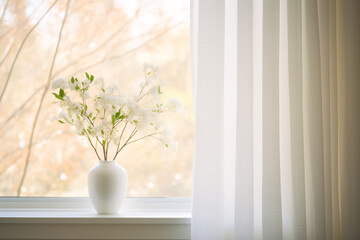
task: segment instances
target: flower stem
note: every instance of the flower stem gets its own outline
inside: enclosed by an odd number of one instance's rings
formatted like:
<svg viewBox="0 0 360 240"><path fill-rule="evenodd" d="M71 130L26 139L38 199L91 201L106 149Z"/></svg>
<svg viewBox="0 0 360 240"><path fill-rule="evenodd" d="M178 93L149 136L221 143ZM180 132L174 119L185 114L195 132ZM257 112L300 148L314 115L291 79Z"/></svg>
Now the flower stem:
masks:
<svg viewBox="0 0 360 240"><path fill-rule="evenodd" d="M129 137L120 149L116 151L116 153L114 157L114 159L115 159L120 151L125 147L132 137L136 134L137 131L136 126L131 133ZM120 145L121 144L117 145L120 146Z"/></svg>
<svg viewBox="0 0 360 240"><path fill-rule="evenodd" d="M150 134L142 137L138 139L128 142L127 145L131 144L132 143L136 142L143 139L147 137L153 136L154 135L159 133L156 132L151 134Z"/></svg>

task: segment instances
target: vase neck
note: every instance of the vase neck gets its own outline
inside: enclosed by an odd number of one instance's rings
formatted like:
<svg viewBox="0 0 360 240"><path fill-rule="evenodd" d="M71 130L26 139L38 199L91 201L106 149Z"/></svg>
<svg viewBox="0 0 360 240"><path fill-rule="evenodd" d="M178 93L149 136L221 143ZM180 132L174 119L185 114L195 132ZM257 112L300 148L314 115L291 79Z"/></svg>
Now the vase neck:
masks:
<svg viewBox="0 0 360 240"><path fill-rule="evenodd" d="M113 160L100 160L99 163L114 163L117 161Z"/></svg>

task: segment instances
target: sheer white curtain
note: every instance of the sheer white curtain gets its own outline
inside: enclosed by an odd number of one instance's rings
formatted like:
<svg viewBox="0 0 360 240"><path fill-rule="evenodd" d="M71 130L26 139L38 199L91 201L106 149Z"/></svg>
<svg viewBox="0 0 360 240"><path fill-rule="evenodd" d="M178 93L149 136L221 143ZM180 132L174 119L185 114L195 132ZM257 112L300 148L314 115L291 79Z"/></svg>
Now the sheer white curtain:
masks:
<svg viewBox="0 0 360 240"><path fill-rule="evenodd" d="M193 0L192 5L192 42L194 89L196 120L196 149L194 166L193 197L192 240L227 239L360 239L360 16L360 1L352 0Z"/></svg>

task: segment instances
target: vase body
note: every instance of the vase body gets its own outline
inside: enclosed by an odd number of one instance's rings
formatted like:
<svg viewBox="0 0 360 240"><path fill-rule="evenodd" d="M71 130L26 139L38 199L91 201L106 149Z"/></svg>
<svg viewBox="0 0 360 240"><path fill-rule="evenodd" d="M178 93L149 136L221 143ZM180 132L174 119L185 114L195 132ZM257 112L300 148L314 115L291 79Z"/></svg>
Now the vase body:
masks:
<svg viewBox="0 0 360 240"><path fill-rule="evenodd" d="M89 171L88 176L88 186L89 196L94 207L99 214L108 214L117 213L120 209L122 203L125 197L127 186L127 174L125 169L119 165L114 161L99 161L99 163Z"/></svg>

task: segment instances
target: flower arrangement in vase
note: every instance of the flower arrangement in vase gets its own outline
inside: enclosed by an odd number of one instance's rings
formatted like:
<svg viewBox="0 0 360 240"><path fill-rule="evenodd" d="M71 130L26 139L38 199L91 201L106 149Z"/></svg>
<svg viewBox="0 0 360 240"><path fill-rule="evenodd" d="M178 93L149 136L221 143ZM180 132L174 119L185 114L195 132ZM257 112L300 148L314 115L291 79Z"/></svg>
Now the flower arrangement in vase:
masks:
<svg viewBox="0 0 360 240"><path fill-rule="evenodd" d="M161 115L167 112L184 112L184 105L176 99L170 99L165 103L161 102L162 89L161 84L157 83L158 68L148 64L144 64L144 79L137 94L131 98L125 99L124 95L117 86L113 84L106 86L102 78L95 78L92 74L85 73L86 78L82 80L72 77L66 80L61 78L51 82L51 89L57 91L52 93L56 99L54 103L60 106L61 110L56 119L62 124L70 124L76 129L76 133L86 138L90 144L99 160L98 164L89 171L88 178L88 187L90 199L98 213L117 213L126 194L127 182L126 170L115 162L119 153L128 145L148 138L153 138L158 140L165 146L173 149L177 148L177 144L173 139L173 132L166 128L162 128Z"/></svg>

